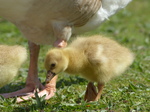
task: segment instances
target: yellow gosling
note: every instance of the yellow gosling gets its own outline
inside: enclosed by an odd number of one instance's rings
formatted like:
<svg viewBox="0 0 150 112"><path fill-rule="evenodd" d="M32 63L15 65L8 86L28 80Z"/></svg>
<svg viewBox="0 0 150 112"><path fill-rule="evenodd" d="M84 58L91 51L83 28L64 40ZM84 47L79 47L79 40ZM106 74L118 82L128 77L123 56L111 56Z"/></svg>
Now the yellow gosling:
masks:
<svg viewBox="0 0 150 112"><path fill-rule="evenodd" d="M117 43L116 41L97 35L86 38L81 38L83 37L78 38L71 43L68 47L60 49L55 49L49 50L46 56L45 63L45 67L48 72L47 77L47 83L50 81L55 74L59 74L61 72L66 72L70 74L79 74L86 79L90 81L87 87L87 89L85 95L85 100L88 101L96 101L100 98L104 84L110 80L111 79L122 74L132 63L134 59L134 56L130 50ZM96 91L96 87L94 86L93 82L97 82L98 83L97 87L99 91Z"/></svg>
<svg viewBox="0 0 150 112"><path fill-rule="evenodd" d="M13 80L15 76L17 76L18 71L20 67L26 59L27 57L27 53L25 48L20 46L15 45L15 46L0 45L0 88L9 83Z"/></svg>

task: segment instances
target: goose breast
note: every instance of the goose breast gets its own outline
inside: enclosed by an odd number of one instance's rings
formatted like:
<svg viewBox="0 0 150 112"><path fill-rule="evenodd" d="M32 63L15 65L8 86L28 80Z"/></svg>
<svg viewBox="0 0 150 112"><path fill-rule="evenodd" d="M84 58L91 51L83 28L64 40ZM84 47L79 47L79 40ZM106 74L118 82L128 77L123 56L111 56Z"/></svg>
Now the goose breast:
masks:
<svg viewBox="0 0 150 112"><path fill-rule="evenodd" d="M8 20L14 23L21 31L25 36L27 38L31 41L35 43L42 44L50 44L54 42L55 40L53 28L54 24L57 24L54 26L58 26L58 30L66 26L77 27L79 27L85 25L89 20L99 9L101 4L101 0L66 0L39 0L29 0L25 1L15 0L14 1L6 0L7 1L2 0L1 2L0 0L0 10L1 8L0 15L2 16Z"/></svg>
<svg viewBox="0 0 150 112"><path fill-rule="evenodd" d="M35 43L40 44L50 44L54 43L59 36L58 33L62 34L65 28L66 27L70 27L70 34L68 37L64 34L61 38L65 39L63 40L68 40L72 34L77 34L92 30L92 29L96 28L105 20L111 15L115 13L118 9L125 7L131 0L78 0L41 0L12 0L0 0L0 16L1 16L15 24L21 31L27 39Z"/></svg>

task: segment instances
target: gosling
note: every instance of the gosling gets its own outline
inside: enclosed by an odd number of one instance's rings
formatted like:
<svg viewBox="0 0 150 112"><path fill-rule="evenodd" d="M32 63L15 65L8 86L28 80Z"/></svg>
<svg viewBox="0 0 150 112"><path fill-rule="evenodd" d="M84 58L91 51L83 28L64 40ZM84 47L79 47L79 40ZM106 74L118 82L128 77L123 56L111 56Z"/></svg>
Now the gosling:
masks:
<svg viewBox="0 0 150 112"><path fill-rule="evenodd" d="M20 46L14 45L16 46L0 45L0 88L6 85L7 84L9 84L15 77L16 76L17 76L18 71L21 66L25 61L27 57L27 53L25 48Z"/></svg>
<svg viewBox="0 0 150 112"><path fill-rule="evenodd" d="M108 38L97 35L88 38L82 37L78 38L71 43L68 47L60 49L55 48L51 50L49 50L46 56L45 63L45 67L48 73L46 82L49 83L52 78L57 74L61 72L66 72L70 74L79 74L86 79L90 81L87 86L87 87L84 99L86 101L96 101L100 98L104 85L111 79L122 74L132 63L134 59L134 56L132 52L128 49L119 44L115 41ZM93 82L97 82L97 91Z"/></svg>

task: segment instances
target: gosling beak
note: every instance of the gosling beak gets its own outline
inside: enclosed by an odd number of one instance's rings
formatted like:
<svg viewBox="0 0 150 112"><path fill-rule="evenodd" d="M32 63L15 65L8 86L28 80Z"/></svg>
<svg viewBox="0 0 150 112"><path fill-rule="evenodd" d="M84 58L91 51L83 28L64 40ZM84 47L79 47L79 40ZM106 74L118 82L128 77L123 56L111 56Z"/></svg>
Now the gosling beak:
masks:
<svg viewBox="0 0 150 112"><path fill-rule="evenodd" d="M46 84L49 83L56 74L50 71L47 72L46 81L45 80Z"/></svg>

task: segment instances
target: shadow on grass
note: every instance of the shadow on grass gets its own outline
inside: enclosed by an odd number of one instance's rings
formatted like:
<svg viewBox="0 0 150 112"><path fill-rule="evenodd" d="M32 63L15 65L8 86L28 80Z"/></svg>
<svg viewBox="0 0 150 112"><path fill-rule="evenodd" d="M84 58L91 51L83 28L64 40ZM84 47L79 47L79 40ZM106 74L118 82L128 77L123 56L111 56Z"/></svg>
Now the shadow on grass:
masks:
<svg viewBox="0 0 150 112"><path fill-rule="evenodd" d="M13 84L15 83L11 83L1 88L0 89L0 93L13 92L23 88L25 85L25 83L21 82L17 83Z"/></svg>
<svg viewBox="0 0 150 112"><path fill-rule="evenodd" d="M61 80L57 81L57 88L56 86L57 89L62 88L65 86L71 86L72 84L76 84L85 85L88 81L84 79L77 76L68 76L68 77L64 79L59 79ZM25 82L23 83L24 82L20 82L18 83L11 83L1 88L0 89L0 93L12 92L16 91L25 87ZM45 82L42 83L45 84Z"/></svg>
<svg viewBox="0 0 150 112"><path fill-rule="evenodd" d="M72 84L76 84L83 85L87 84L88 81L84 79L77 76L70 76L66 79L67 78L63 79L60 79L57 83L57 87L55 88L63 88L65 86L71 86Z"/></svg>

